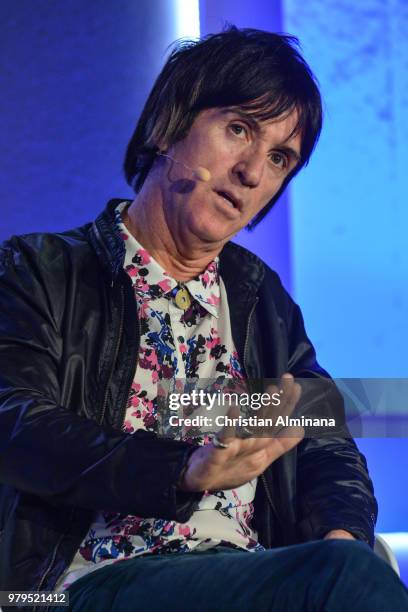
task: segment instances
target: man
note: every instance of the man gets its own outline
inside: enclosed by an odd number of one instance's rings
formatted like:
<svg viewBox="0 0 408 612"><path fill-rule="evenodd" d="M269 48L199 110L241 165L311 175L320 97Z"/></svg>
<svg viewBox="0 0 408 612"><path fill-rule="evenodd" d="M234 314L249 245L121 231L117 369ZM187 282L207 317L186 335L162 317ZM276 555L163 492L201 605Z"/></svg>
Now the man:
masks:
<svg viewBox="0 0 408 612"><path fill-rule="evenodd" d="M3 246L1 261L1 435L0 476L2 487L1 589L69 592L72 610L188 610L339 610L353 598L353 610L406 610L408 597L393 571L371 552L377 508L365 461L347 434L306 439L303 430L283 430L274 437L241 437L229 429L209 439L181 440L157 436L157 385L170 380L223 378L238 380L279 378L287 413L293 412L301 393L295 377L326 380L328 374L318 366L299 311L275 275L259 258L229 241L243 226L254 226L265 216L292 177L308 162L321 128L321 100L314 78L290 37L252 30L232 29L174 50L153 88L128 147L125 163L126 176L137 192L133 202L112 201L94 223L62 234L38 234L13 238Z"/></svg>

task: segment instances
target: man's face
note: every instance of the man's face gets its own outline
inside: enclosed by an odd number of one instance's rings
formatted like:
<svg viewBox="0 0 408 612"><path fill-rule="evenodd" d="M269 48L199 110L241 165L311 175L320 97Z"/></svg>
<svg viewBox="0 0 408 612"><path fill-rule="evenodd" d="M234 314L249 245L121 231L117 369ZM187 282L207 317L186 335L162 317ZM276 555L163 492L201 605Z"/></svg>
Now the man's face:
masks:
<svg viewBox="0 0 408 612"><path fill-rule="evenodd" d="M207 109L199 114L186 137L166 151L177 163L162 157L160 163L159 180L167 223L175 238L188 232L209 245L223 244L244 227L271 199L279 190L285 178L299 162L301 141L300 134L290 137L297 120L297 111L263 123L236 107ZM183 163L193 169L204 167L210 171L211 177L208 183L195 179L193 173Z"/></svg>

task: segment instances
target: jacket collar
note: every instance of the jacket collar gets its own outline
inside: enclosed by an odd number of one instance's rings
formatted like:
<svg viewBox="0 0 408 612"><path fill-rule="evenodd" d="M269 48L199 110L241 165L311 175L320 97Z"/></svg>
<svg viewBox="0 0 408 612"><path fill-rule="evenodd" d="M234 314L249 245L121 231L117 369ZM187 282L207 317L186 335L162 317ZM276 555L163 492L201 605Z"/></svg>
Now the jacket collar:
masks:
<svg viewBox="0 0 408 612"><path fill-rule="evenodd" d="M246 311L255 299L256 294L264 276L265 270L264 264L260 258L243 247L232 242L227 242L220 254L220 274L226 287L229 303L235 305L239 303ZM123 269L125 254L125 245L115 221L115 209L125 199L111 199L105 209L96 219L90 229L90 239L113 283Z"/></svg>
<svg viewBox="0 0 408 612"><path fill-rule="evenodd" d="M125 247L124 242L120 234L120 231L115 222L115 210L119 203L125 201L122 199L113 199L108 202L106 207L93 223L90 228L90 239L98 255L105 270L109 276L113 284L123 268L125 256Z"/></svg>

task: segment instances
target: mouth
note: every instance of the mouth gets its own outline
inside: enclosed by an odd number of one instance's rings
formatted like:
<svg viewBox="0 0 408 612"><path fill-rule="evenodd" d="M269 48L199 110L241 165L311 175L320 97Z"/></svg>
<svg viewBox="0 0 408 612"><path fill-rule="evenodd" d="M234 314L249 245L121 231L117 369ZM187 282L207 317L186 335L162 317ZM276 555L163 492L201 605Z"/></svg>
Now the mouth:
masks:
<svg viewBox="0 0 408 612"><path fill-rule="evenodd" d="M230 192L222 190L216 190L217 195L218 195L223 198L226 203L232 208L239 210L241 210L242 205L240 200L239 200L233 196Z"/></svg>

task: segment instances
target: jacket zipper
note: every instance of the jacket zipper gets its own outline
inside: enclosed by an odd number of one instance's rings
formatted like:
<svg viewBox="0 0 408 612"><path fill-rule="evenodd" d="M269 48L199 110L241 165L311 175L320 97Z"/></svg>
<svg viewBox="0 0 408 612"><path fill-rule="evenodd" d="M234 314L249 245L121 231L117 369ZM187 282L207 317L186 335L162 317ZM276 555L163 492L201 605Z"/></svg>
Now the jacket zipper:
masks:
<svg viewBox="0 0 408 612"><path fill-rule="evenodd" d="M53 565L60 545L65 536L69 533L71 527L72 521L74 515L75 509L72 509L71 512L68 523L69 527L60 537L54 549L52 557L50 562L47 568L43 574L37 588L37 592L40 592L43 583L47 575L51 569ZM45 608L45 612L48 612L50 606L47 605ZM37 609L37 605L34 605L33 612L36 612Z"/></svg>
<svg viewBox="0 0 408 612"><path fill-rule="evenodd" d="M135 370L128 373L128 383L127 385L128 391L125 397L125 400L122 407L120 419L119 424L122 429L126 416L127 401L129 396L131 385L135 375ZM137 368L140 343L141 335L141 326L139 316L137 312L138 330L138 334L139 334L137 350L136 355L136 368Z"/></svg>
<svg viewBox="0 0 408 612"><path fill-rule="evenodd" d="M123 284L120 287L120 296L121 300L120 311L120 322L119 331L115 347L114 356L111 367L108 379L106 386L102 411L100 416L99 423L101 425L103 421L106 410L107 405L109 388L112 378L114 369L118 355L119 351L120 344L123 331L124 307L124 295Z"/></svg>
<svg viewBox="0 0 408 612"><path fill-rule="evenodd" d="M119 350L123 329L124 307L124 296L123 285L121 285L120 290L121 301L120 316L120 323L119 332L115 348L114 357L106 386L102 411L99 422L99 424L102 424L107 404L109 387L113 373ZM73 509L71 513L69 521L68 520L69 527L60 537L54 549L51 560L46 570L42 576L37 591L39 592L44 581L47 575L51 569L54 563L59 547L65 536L69 533L73 517L75 510ZM37 606L33 606L33 612L36 612ZM50 606L46 606L45 612L48 612ZM75 557L76 552L74 554Z"/></svg>
<svg viewBox="0 0 408 612"><path fill-rule="evenodd" d="M121 302L120 321L120 325L118 337L117 342L115 347L115 351L111 369L107 383L105 392L104 399L101 416L100 415L99 424L102 424L106 409L107 404L109 387L112 377L119 350L121 338L123 330L124 308L124 293L123 286L121 283L120 290ZM94 222L93 226L98 242L101 246L105 253L108 261L109 261L110 257L110 253L108 247L107 247L100 231L98 227L96 222ZM111 281L111 289L114 285L114 279L112 274Z"/></svg>
<svg viewBox="0 0 408 612"><path fill-rule="evenodd" d="M261 476L261 480L264 486L265 491L267 499L268 502L272 509L276 512L269 489L264 473L262 473ZM267 521L267 534L266 541L267 547L272 547L271 536L270 523L271 522Z"/></svg>
<svg viewBox="0 0 408 612"><path fill-rule="evenodd" d="M243 356L244 368L246 372L248 372L247 365L247 358L246 360L249 337L249 330L252 317L259 300L259 297L256 297L256 299L252 307L248 317L246 330L246 334L245 338Z"/></svg>
<svg viewBox="0 0 408 612"><path fill-rule="evenodd" d="M104 239L103 239L96 222L93 223L93 228L97 238L98 243L100 244L103 250L104 251L108 261L109 261L110 257L110 253L108 248L105 243ZM113 288L114 280L114 279L112 271L111 272L111 288Z"/></svg>
<svg viewBox="0 0 408 612"><path fill-rule="evenodd" d="M244 347L243 359L245 371L248 373L247 363L247 352L249 340L249 331L252 317L260 297L257 297L255 302L252 307L248 317ZM272 497L267 481L263 472L261 475L261 480L263 484L268 502L274 514L279 522L281 523L281 521L272 498ZM270 525L268 521L267 526L267 537L268 545L271 546L271 542Z"/></svg>

